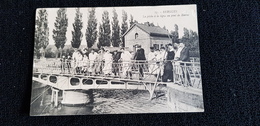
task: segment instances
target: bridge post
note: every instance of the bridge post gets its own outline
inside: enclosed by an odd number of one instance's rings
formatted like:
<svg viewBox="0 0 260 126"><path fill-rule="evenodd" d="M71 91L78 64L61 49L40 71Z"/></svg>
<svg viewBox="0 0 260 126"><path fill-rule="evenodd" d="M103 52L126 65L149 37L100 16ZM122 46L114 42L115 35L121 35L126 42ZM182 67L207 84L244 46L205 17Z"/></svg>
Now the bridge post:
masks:
<svg viewBox="0 0 260 126"><path fill-rule="evenodd" d="M59 90L54 90L55 92L55 101L54 104L56 108L58 105L58 94Z"/></svg>
<svg viewBox="0 0 260 126"><path fill-rule="evenodd" d="M58 105L58 94L59 90L55 89L52 87L51 90L52 90L51 103L55 102L54 103L54 106L57 107Z"/></svg>

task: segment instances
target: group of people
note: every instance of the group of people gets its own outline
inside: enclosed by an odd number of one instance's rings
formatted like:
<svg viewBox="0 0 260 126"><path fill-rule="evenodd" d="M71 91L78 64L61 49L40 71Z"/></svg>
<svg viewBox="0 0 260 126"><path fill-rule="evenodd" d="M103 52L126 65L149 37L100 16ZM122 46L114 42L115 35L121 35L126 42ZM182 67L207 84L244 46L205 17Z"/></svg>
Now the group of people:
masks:
<svg viewBox="0 0 260 126"><path fill-rule="evenodd" d="M62 57L61 62L61 69L63 73L65 70L65 65L67 65L68 70L70 73L70 68L73 66L74 73L80 73L92 75L99 75L112 76L117 77L132 78L133 66L139 73L139 78L140 80L144 79L144 71L147 64L148 68L148 73L156 76L159 81L168 82L173 82L174 77L174 73L178 73L176 75L188 77L188 81L190 84L190 79L188 75L184 75L188 73L180 67L177 69L173 68L174 63L179 66L184 65L181 62L188 62L190 61L189 56L189 48L185 47L185 43L178 43L173 44L175 45L169 44L165 47L161 47L160 50L155 48L151 47L146 60L145 51L139 44L135 45L135 49L134 53L131 52L122 47L119 51L117 50L112 52L108 49L102 48L96 52L92 49L88 55L87 53L87 49L77 50L73 53L72 57L68 56L68 58Z"/></svg>
<svg viewBox="0 0 260 126"><path fill-rule="evenodd" d="M176 76L176 78L187 78L188 83L190 86L190 78L188 74L188 71L187 66L189 66L190 65L186 63L186 69L183 62L190 62L189 52L189 48L183 43L175 43L174 45L170 44L167 45L165 49L165 47L161 47L160 50L156 50L152 47L150 48L151 50L148 55L149 68L149 72L155 75L164 82L173 82L174 80L174 76ZM177 66L174 69L173 65ZM178 81L182 81L184 80L180 80Z"/></svg>
<svg viewBox="0 0 260 126"><path fill-rule="evenodd" d="M129 51L124 49L125 48L121 48L120 51L116 50L112 52L111 53L109 49L101 48L101 49L97 51L97 52L92 49L89 54L87 50L88 49L79 50L75 50L71 58L69 55L66 59L64 55L60 60L61 62L61 73L65 73L65 70L67 67L69 74L71 70L75 74L81 74L98 75L102 74L103 75L110 76L114 74L114 76L119 77L121 72L119 71L123 71L122 75L127 76L133 75L128 71L130 71L128 61L129 63L132 59L132 55Z"/></svg>

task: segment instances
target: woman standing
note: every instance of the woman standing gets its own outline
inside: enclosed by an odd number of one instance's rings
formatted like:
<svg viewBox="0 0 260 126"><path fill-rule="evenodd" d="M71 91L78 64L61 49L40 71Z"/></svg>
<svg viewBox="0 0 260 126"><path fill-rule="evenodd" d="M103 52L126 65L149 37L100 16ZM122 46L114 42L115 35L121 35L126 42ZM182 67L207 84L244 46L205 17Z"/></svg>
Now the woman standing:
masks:
<svg viewBox="0 0 260 126"><path fill-rule="evenodd" d="M174 58L175 54L172 44L168 44L168 49L166 57L165 65L164 66L164 73L162 77L162 81L165 82L169 82L167 81L172 82L173 82L173 68L172 61Z"/></svg>

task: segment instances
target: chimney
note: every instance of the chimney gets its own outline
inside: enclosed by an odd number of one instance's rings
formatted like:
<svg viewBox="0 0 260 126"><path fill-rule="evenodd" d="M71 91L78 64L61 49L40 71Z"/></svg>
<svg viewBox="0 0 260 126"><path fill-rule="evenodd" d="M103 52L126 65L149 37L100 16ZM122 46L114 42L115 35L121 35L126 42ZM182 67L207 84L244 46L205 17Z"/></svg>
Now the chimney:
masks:
<svg viewBox="0 0 260 126"><path fill-rule="evenodd" d="M150 23L148 21L144 23L145 25L150 26Z"/></svg>

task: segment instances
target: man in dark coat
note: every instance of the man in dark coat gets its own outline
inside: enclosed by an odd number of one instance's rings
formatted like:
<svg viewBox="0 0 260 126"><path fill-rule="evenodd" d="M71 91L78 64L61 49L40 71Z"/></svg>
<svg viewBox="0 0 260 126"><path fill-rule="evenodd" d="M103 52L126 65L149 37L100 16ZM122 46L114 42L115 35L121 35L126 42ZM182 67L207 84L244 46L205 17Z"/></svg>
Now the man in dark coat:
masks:
<svg viewBox="0 0 260 126"><path fill-rule="evenodd" d="M139 79L142 80L144 76L144 64L146 59L145 56L145 52L143 48L141 48L141 45L137 44L136 47L136 52L133 59L136 60L137 66L139 70L140 75L139 73Z"/></svg>
<svg viewBox="0 0 260 126"><path fill-rule="evenodd" d="M188 67L189 69L190 64L188 63L181 63L180 65L181 65L183 70L182 70L183 72L183 76L185 79L186 84L189 86L191 86L191 82ZM180 43L180 46L184 46L184 47L181 52L180 55L180 60L183 62L190 62L189 49L184 43Z"/></svg>
<svg viewBox="0 0 260 126"><path fill-rule="evenodd" d="M115 51L112 57L113 57L113 62L112 66L113 68L113 72L116 78L117 77L119 76L119 72L120 68L119 60L121 57L121 52L118 52L116 49Z"/></svg>

